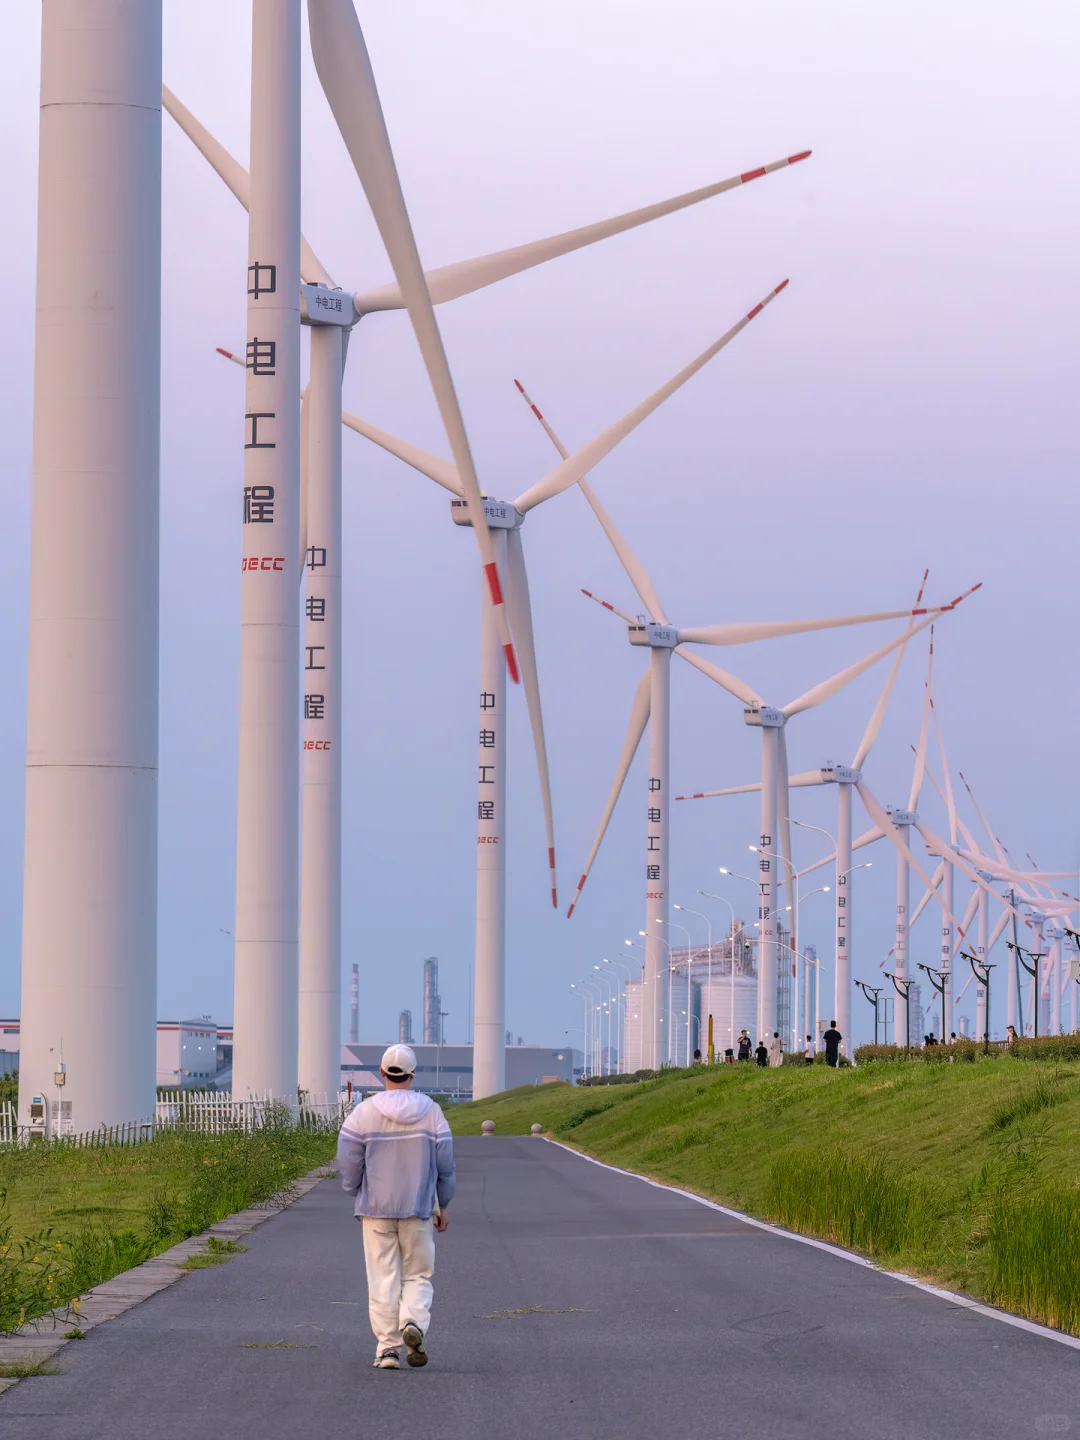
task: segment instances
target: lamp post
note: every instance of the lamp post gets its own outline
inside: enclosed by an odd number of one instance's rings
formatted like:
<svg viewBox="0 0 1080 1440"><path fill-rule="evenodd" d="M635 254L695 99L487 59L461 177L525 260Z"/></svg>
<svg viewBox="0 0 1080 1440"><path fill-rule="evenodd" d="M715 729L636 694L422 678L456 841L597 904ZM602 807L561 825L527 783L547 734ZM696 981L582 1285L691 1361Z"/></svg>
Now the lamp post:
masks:
<svg viewBox="0 0 1080 1440"><path fill-rule="evenodd" d="M608 1008L608 1033L607 1056L607 1073L611 1074L611 1014L614 1003L614 993L611 979L605 972L601 971L600 966L594 964L593 968L598 974L598 983L602 982L607 988L608 998L607 1002ZM603 1074L603 1052L601 1058L601 1070Z"/></svg>
<svg viewBox="0 0 1080 1440"><path fill-rule="evenodd" d="M1032 952L1014 942L1006 942L1009 949L1013 950L1017 959L1025 971L1034 978L1033 995L1033 1036L1037 1038L1038 1034L1039 1002L1039 994L1041 978L1041 961L1046 957L1041 953ZM1033 963L1029 966L1024 957L1025 955L1030 957Z"/></svg>
<svg viewBox="0 0 1080 1440"><path fill-rule="evenodd" d="M879 997L884 987L873 987L857 979L854 982L874 1008L874 1044L878 1045L879 1025Z"/></svg>
<svg viewBox="0 0 1080 1440"><path fill-rule="evenodd" d="M928 975L935 990L942 997L942 1043L945 1043L944 1029L946 1021L946 991L948 987L951 972L938 969L924 965L920 962L917 967L921 969Z"/></svg>
<svg viewBox="0 0 1080 1440"><path fill-rule="evenodd" d="M884 972L886 978L890 979L897 994L905 1001L905 1049L910 1049L910 989L915 982L913 978L902 976L889 972Z"/></svg>
<svg viewBox="0 0 1080 1440"><path fill-rule="evenodd" d="M704 920L707 926L708 936L708 984L709 1006L711 1006L712 993L711 989L712 977L712 937L711 922L708 916L703 913L674 903L674 908L683 913L692 914ZM710 1035L708 1058L708 1064L712 1065L714 1061L714 1052ZM711 1007L708 1016L711 1022ZM700 1047L700 1026L699 1028L699 1049Z"/></svg>
<svg viewBox="0 0 1080 1440"><path fill-rule="evenodd" d="M990 984L990 970L997 967L983 960L977 960L975 956L962 950L961 955L968 960L977 982L985 985L986 997L984 1013L985 1021L984 1036L984 1054L988 1054L989 1044Z"/></svg>

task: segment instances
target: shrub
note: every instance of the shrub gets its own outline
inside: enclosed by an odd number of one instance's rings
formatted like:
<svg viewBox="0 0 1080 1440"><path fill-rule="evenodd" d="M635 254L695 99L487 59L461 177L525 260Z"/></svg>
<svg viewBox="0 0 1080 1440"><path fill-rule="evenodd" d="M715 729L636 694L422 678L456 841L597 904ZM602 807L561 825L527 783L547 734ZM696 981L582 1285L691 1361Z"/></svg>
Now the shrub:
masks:
<svg viewBox="0 0 1080 1440"><path fill-rule="evenodd" d="M854 1054L856 1064L883 1061L935 1064L960 1062L971 1063L983 1055L982 1042L966 1039L958 1039L955 1043L906 1048L893 1044L869 1044L856 1047ZM1003 1052L999 1049L990 1049L988 1058L998 1058Z"/></svg>
<svg viewBox="0 0 1080 1440"><path fill-rule="evenodd" d="M1011 1058L1023 1060L1080 1060L1080 1032L1057 1036L1021 1037L1016 1040L1007 1052Z"/></svg>

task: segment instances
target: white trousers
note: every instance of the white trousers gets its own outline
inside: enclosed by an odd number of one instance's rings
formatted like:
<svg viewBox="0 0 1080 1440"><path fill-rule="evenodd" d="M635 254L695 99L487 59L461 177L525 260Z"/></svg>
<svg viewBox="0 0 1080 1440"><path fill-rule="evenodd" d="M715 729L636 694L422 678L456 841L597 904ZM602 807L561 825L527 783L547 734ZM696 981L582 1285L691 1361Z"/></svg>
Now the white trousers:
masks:
<svg viewBox="0 0 1080 1440"><path fill-rule="evenodd" d="M430 1324L433 1289L432 1282L435 1250L432 1218L363 1218L363 1231L370 1323L378 1343L378 1351L402 1345L402 1327L411 1320L426 1337Z"/></svg>

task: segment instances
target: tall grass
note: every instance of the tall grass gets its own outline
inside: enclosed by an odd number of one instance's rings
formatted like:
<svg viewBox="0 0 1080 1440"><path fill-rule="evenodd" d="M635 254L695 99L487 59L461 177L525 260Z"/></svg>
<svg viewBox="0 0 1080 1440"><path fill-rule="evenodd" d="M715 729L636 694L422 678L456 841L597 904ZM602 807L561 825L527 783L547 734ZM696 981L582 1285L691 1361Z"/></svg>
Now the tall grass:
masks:
<svg viewBox="0 0 1080 1440"><path fill-rule="evenodd" d="M104 1184L112 1205L77 1206L52 1211L53 1227L20 1236L8 1204L8 1189L0 1188L0 1331L9 1330L77 1296L239 1210L266 1200L300 1175L333 1157L337 1136L286 1127L222 1136L206 1136L169 1132L139 1146L111 1149L76 1149L72 1147L13 1147L0 1154L0 1177L13 1196L21 1193L79 1198L81 1188L95 1198ZM17 1214L26 1215L24 1200Z"/></svg>
<svg viewBox="0 0 1080 1440"><path fill-rule="evenodd" d="M1004 1201L991 1211L985 1249L985 1294L990 1301L1014 1312L1080 1336L1080 1193L1057 1186L1043 1185L1019 1201Z"/></svg>
<svg viewBox="0 0 1080 1440"><path fill-rule="evenodd" d="M941 1197L932 1186L905 1173L876 1157L836 1150L826 1152L807 1150L786 1154L775 1161L764 1202L766 1210L777 1220L794 1230L824 1238L875 1257L923 1254L932 1243L941 1208Z"/></svg>

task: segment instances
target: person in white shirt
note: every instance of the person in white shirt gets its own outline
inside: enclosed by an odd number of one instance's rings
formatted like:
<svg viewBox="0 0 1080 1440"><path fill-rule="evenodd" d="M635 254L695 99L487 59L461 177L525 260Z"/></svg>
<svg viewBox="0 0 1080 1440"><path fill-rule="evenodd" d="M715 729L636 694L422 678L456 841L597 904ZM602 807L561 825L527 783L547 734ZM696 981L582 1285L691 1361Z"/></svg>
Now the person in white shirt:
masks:
<svg viewBox="0 0 1080 1440"><path fill-rule="evenodd" d="M816 1048L813 1039L812 1035L807 1035L804 1052L804 1063L809 1065L814 1063L815 1051Z"/></svg>

